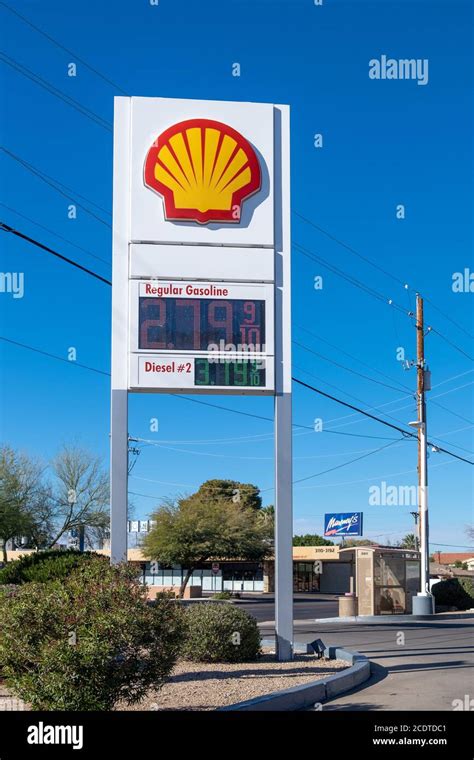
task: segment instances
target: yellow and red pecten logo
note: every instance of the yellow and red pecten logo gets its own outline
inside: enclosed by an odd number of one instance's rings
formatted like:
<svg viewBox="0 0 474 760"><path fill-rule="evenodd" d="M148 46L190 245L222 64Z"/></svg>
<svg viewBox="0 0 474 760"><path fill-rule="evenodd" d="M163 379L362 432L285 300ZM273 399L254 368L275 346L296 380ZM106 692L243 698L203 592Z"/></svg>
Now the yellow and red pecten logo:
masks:
<svg viewBox="0 0 474 760"><path fill-rule="evenodd" d="M205 119L193 119L180 122L167 129L157 138L148 152L144 168L144 181L146 186L163 196L166 220L194 221L202 224L213 222L240 222L242 202L261 188L261 172L259 162L253 147L239 132L221 122Z"/></svg>

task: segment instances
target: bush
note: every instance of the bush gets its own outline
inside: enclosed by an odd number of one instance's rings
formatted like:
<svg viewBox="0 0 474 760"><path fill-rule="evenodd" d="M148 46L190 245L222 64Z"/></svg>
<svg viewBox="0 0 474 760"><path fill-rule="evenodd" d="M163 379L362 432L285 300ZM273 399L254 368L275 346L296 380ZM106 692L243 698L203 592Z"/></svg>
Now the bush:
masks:
<svg viewBox="0 0 474 760"><path fill-rule="evenodd" d="M98 558L91 558L88 562L77 568L63 581L55 580L44 583L31 582L18 586L14 593L0 593L0 669L8 687L36 710L110 710L120 699L129 704L139 701L150 687L159 688L169 675L175 663L182 637L182 611L176 602L165 598L157 600L154 606L146 605L146 589L135 580L134 571L125 565L111 567Z"/></svg>
<svg viewBox="0 0 474 760"><path fill-rule="evenodd" d="M41 551L26 555L17 560L7 563L5 567L0 570L0 584L21 584L32 581L45 582L55 579L64 579L70 574L72 570L89 561L94 557L100 557L104 562L108 563L107 559L93 552L82 552L72 549L64 551L60 550L51 550Z"/></svg>
<svg viewBox="0 0 474 760"><path fill-rule="evenodd" d="M186 659L204 662L242 662L255 660L261 655L260 642L260 635L255 618L245 611L237 608L232 605L215 605L211 603L194 603L185 610L185 638L182 654Z"/></svg>
<svg viewBox="0 0 474 760"><path fill-rule="evenodd" d="M229 600L233 598L232 592L228 591L221 591L213 594L212 599L217 600Z"/></svg>
<svg viewBox="0 0 474 760"><path fill-rule="evenodd" d="M437 606L454 606L461 610L468 609L474 605L474 589L472 579L468 578L457 579L456 577L448 580L440 581L433 586L432 590Z"/></svg>

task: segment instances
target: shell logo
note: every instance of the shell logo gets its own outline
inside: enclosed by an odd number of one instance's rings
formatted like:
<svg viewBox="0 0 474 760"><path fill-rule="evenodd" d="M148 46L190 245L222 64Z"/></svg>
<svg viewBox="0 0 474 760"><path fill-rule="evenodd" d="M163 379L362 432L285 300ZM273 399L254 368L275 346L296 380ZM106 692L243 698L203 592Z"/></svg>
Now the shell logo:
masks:
<svg viewBox="0 0 474 760"><path fill-rule="evenodd" d="M144 168L144 184L164 197L165 219L170 220L193 221L203 224L214 222L239 223L243 201L259 190L261 185L261 172L257 155L248 141L238 132L224 123L206 119L193 119L180 122L167 129L157 138L148 152Z"/></svg>

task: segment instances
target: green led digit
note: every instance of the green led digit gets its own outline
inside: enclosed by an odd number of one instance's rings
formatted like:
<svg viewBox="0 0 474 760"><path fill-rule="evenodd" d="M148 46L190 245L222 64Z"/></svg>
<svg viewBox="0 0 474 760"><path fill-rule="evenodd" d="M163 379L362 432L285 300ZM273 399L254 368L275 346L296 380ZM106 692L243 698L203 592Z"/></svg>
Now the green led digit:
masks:
<svg viewBox="0 0 474 760"><path fill-rule="evenodd" d="M207 359L195 359L195 385L210 385L210 367L209 363Z"/></svg>
<svg viewBox="0 0 474 760"><path fill-rule="evenodd" d="M247 385L247 370L248 362L236 362L234 366L234 385L243 386Z"/></svg>

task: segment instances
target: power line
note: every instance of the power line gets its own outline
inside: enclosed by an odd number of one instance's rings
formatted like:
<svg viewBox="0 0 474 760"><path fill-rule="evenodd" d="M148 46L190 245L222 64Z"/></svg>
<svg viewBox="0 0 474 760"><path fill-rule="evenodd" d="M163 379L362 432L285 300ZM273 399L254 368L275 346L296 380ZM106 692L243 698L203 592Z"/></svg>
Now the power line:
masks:
<svg viewBox="0 0 474 760"><path fill-rule="evenodd" d="M293 214L298 217L333 241L347 250L400 285L407 291L408 297L410 291L415 293L420 291L418 291L400 278L378 264L329 232L297 211L293 210ZM424 296L425 300L446 319L472 339L474 336L459 323L441 309L430 299Z"/></svg>
<svg viewBox="0 0 474 760"><path fill-rule="evenodd" d="M295 485L301 482L318 477L336 470L343 468L377 453L390 446L391 446L398 441L404 439L395 439L395 440L376 449L370 451L362 456L352 459L333 467L300 479L292 480L292 484ZM274 490L274 486L268 488L259 490L263 493Z"/></svg>
<svg viewBox="0 0 474 760"><path fill-rule="evenodd" d="M104 81L115 88L124 95L128 94L118 85L84 60L71 50L58 41L52 36L45 32L34 24L27 18L14 9L6 3L2 1L0 4L6 9L18 17L26 24L32 28L59 48L71 55L79 62L98 76Z"/></svg>
<svg viewBox="0 0 474 760"><path fill-rule="evenodd" d="M340 245L374 268L381 272L399 284L406 288L408 287L402 280L368 258L344 242L337 238L314 222L297 211L293 211L293 214L323 234L327 237Z"/></svg>
<svg viewBox="0 0 474 760"><path fill-rule="evenodd" d="M90 251L62 236L45 226L25 215L17 211L6 204L0 201L0 206L1 206L15 214L56 237L66 243L74 247L101 262L110 266L110 262L98 256Z"/></svg>
<svg viewBox="0 0 474 760"><path fill-rule="evenodd" d="M365 284L356 278L333 265L321 256L298 243L294 241L293 245L297 251L311 260L321 265L359 289L379 301L388 305L405 314L407 313L405 309L398 304L391 298L385 296L379 292Z"/></svg>
<svg viewBox="0 0 474 760"><path fill-rule="evenodd" d="M332 343L304 327L297 324L295 326L318 340L335 349L357 362L383 377L391 381L399 384L401 390L406 390L410 391L410 395L414 395L411 388L363 361L357 357ZM432 404L457 417L471 424L472 421L436 401L431 401ZM342 368L350 372L355 371L341 364L338 364L321 354L315 354L324 360L329 361ZM355 373L377 384L378 381L360 373ZM309 352L310 348L304 347ZM393 386L385 386L394 389ZM297 341L293 341L298 345Z"/></svg>
<svg viewBox="0 0 474 760"><path fill-rule="evenodd" d="M63 102L72 107L80 113L85 116L98 125L110 132L113 131L110 123L97 114L54 86L46 80L41 77L37 74L4 53L0 52L0 60L30 80L37 84Z"/></svg>
<svg viewBox="0 0 474 760"><path fill-rule="evenodd" d="M321 395L356 411L386 426L396 430L405 436L413 438L417 438L416 434L394 425L361 409L328 394L294 377L292 379L298 384ZM428 442L428 445L434 446L439 451L441 451L469 464L474 465L474 462L466 459L435 444Z"/></svg>
<svg viewBox="0 0 474 760"><path fill-rule="evenodd" d="M112 216L112 213L99 204L63 183L47 174L30 163L13 152L9 150L4 146L0 146L5 153L28 169L39 175L42 179L46 179L63 189L84 200L88 203L104 213L110 217ZM58 189L55 186L54 189Z"/></svg>
<svg viewBox="0 0 474 760"><path fill-rule="evenodd" d="M36 348L24 343L0 336L1 340L45 356L54 359L106 376L110 376L110 372L105 371L77 362L73 362L46 351ZM173 394L173 398L184 400L233 413L274 423L272 418L241 411L220 405L213 404L177 394ZM362 414L382 423L389 427L396 429L406 437L415 438L414 434L399 428L379 418L369 414L363 410L359 410L355 407L320 390L314 389L317 392L343 405L358 411ZM330 430L323 430L322 432L339 434L354 437L388 440L395 443L401 439L387 439L380 436L374 436L359 434L346 433ZM451 452L436 445L437 449L456 458L471 464L469 461ZM293 423L293 427L314 430L312 427ZM313 387L293 378L294 381L313 390Z"/></svg>
<svg viewBox="0 0 474 760"><path fill-rule="evenodd" d="M331 472L359 461L379 452L393 445L397 440L402 441L406 440L405 438L401 438L384 445L361 456L341 464L325 470L306 477L293 480L293 485Z"/></svg>
<svg viewBox="0 0 474 760"><path fill-rule="evenodd" d="M466 357L471 361L474 361L474 358L466 352L456 344L445 336L440 332L434 328L430 326L430 333L434 333L440 337L453 348Z"/></svg>
<svg viewBox="0 0 474 760"><path fill-rule="evenodd" d="M328 341L310 330L309 330L301 325L295 324L297 328L305 332L320 341L350 358L369 369L375 372L386 379L390 380L392 382L397 382L401 388L396 390L407 390L411 391L410 387L401 383L397 380L388 375L387 375L376 368L370 365L336 345Z"/></svg>
<svg viewBox="0 0 474 760"><path fill-rule="evenodd" d="M86 273L107 284L111 286L112 282L104 278L74 261L62 255L50 248L27 236L2 222L0 222L0 228L17 236L46 251ZM396 430L406 436L412 437L416 437L414 434L390 423L363 410L326 393L296 378L292 378L295 382L315 392L366 416ZM474 463L436 445L438 450L448 454L462 461L472 464ZM206 404L206 402L200 402L194 399L187 399L199 403ZM242 414L250 416L247 412Z"/></svg>
<svg viewBox="0 0 474 760"><path fill-rule="evenodd" d="M6 3L1 0L0 5L13 14L23 22L53 44L73 57L97 76L123 94L128 95L120 86L69 48L62 44L54 37L37 26L33 22ZM316 223L297 211L292 211L295 215L321 233L394 281L403 286L409 298L409 291L414 289L398 277L329 232ZM474 336L455 320L438 307L432 300L425 296L425 300L444 317L470 337ZM93 116L104 122L106 128L110 129L109 124L99 116L80 104L76 103L79 108L89 112ZM61 92L62 96L68 98L72 105L73 99ZM37 76L32 72L28 72L33 76Z"/></svg>
<svg viewBox="0 0 474 760"><path fill-rule="evenodd" d="M6 342L23 348L56 360L64 362L67 364L80 367L101 375L110 376L109 372L100 370L91 366L82 364L76 361L73 362L69 360L59 356L17 341L7 338L4 336L0 336L0 339Z"/></svg>
<svg viewBox="0 0 474 760"><path fill-rule="evenodd" d="M0 229L12 234L49 253L63 261L99 280L106 284L111 285L111 281L105 278L100 275L58 252L34 239L24 234L12 227L1 221L0 222Z"/></svg>
<svg viewBox="0 0 474 760"><path fill-rule="evenodd" d="M359 372L335 361L329 358L314 350L307 347L295 340L291 342L295 345L312 354L334 365L369 381L395 391L395 392L399 393L400 389L377 380L369 376Z"/></svg>
<svg viewBox="0 0 474 760"><path fill-rule="evenodd" d="M71 200L80 208L92 217L110 229L112 225L103 219L85 206L77 201L75 196L82 198L92 205L93 205L107 213L107 211L88 199L56 180L50 177L33 165L15 154L3 146L0 146L0 149L6 154L30 172L52 188L61 195L69 200ZM70 191L65 193L64 189Z"/></svg>

